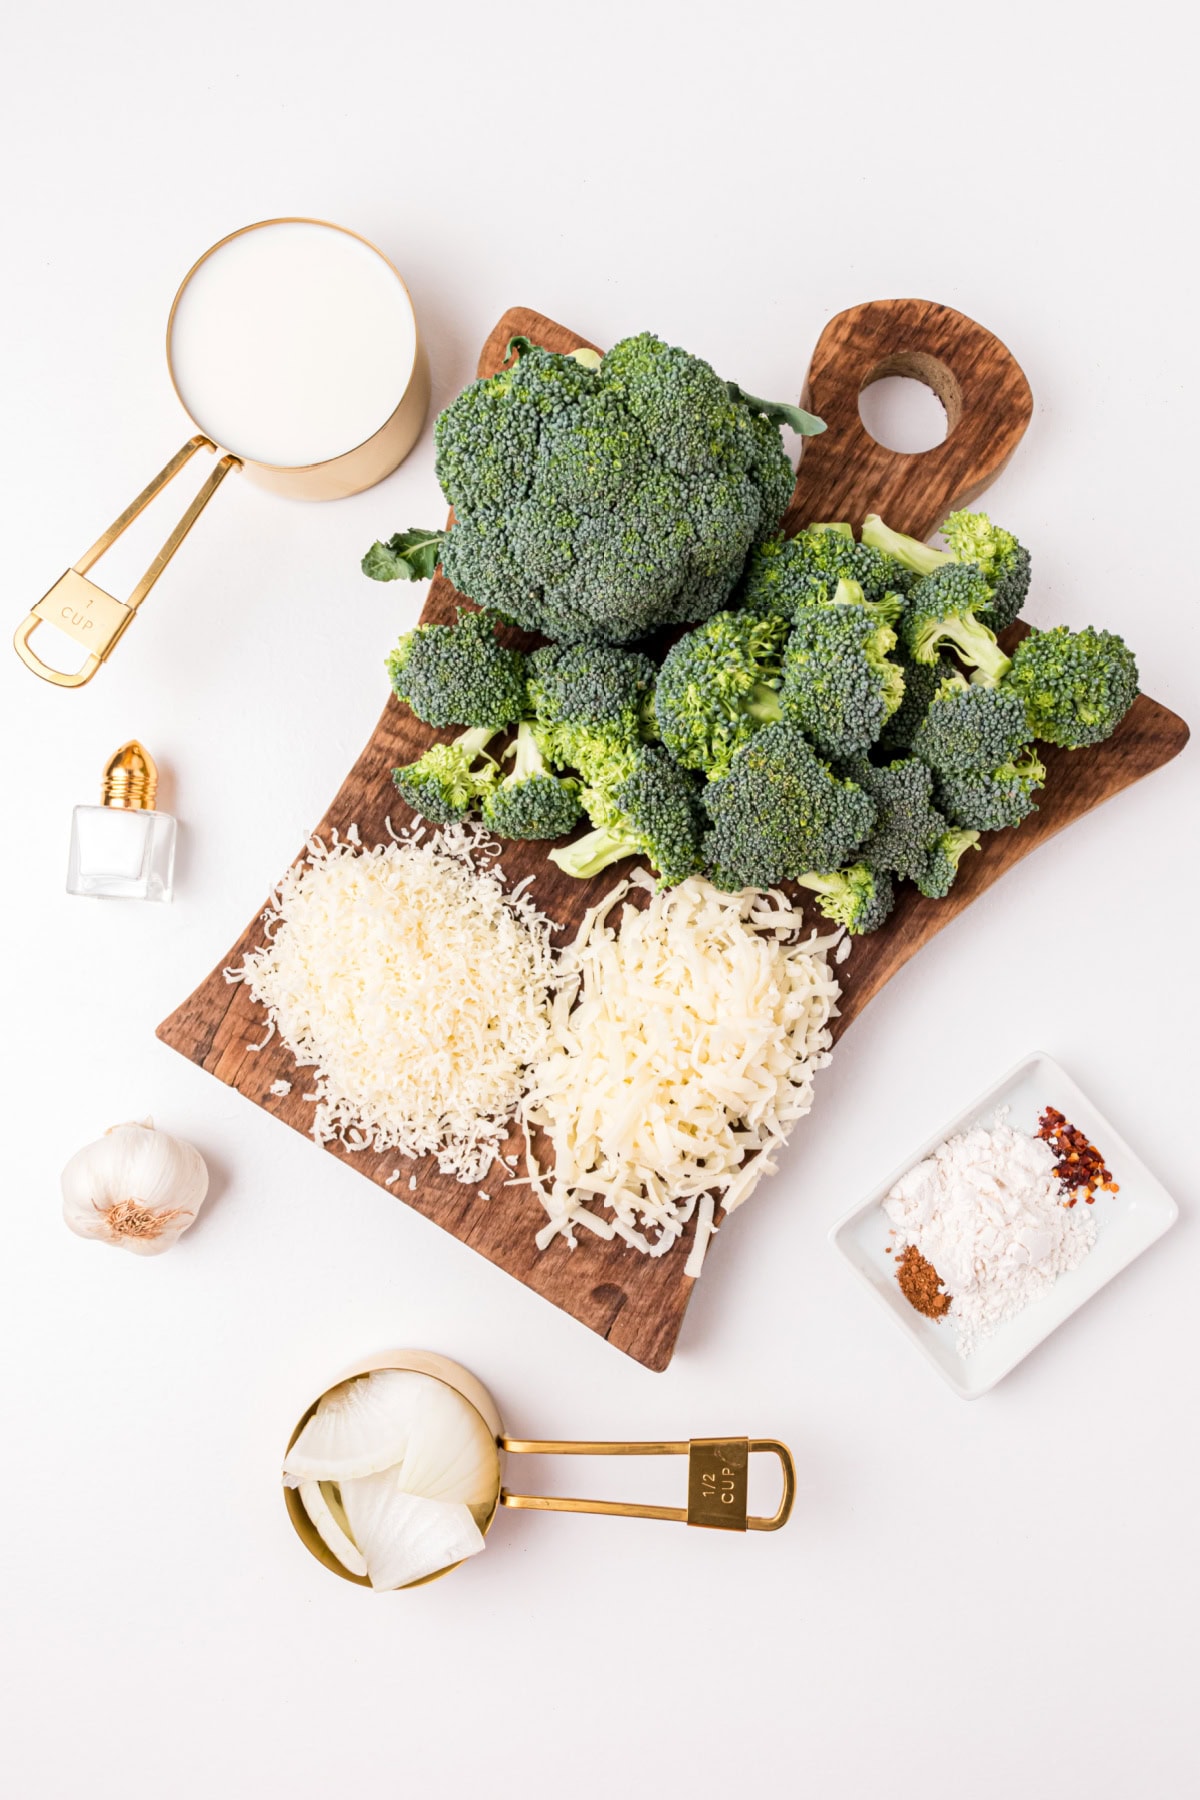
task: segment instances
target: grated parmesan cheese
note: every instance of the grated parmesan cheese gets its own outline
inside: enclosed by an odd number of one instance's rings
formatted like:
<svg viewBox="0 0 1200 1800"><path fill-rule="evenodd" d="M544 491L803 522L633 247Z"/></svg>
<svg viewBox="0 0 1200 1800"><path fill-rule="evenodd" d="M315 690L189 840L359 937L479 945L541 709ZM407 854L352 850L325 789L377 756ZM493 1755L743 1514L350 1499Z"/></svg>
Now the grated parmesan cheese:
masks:
<svg viewBox="0 0 1200 1800"><path fill-rule="evenodd" d="M791 1125L811 1109L813 1074L828 1063L839 986L827 958L840 934L801 938L802 915L781 892L726 894L698 877L662 893L640 872L618 886L587 915L574 942L561 955L546 1053L532 1070L523 1112L531 1182L549 1217L536 1239L542 1249L560 1233L572 1247L580 1227L657 1257L672 1246L706 1194L731 1213L775 1166L770 1153L785 1142ZM712 1206L702 1212L687 1273L698 1272L712 1224ZM650 891L646 906L625 905L615 930L608 917L633 885ZM553 1167L543 1172L536 1159L534 1137L540 1131L553 1154Z"/></svg>
<svg viewBox="0 0 1200 1800"><path fill-rule="evenodd" d="M362 849L356 828L327 844L316 838L278 884L267 919L266 941L225 977L245 982L298 1064L314 1066L312 1135L319 1142L336 1140L350 1150L396 1151L407 1157L436 1154L440 1170L475 1184L490 1170L521 1097L527 1067L545 1052L549 1028L548 988L554 971L548 924L528 895L507 894L499 875L476 865L493 841L477 828L466 825L395 835L389 844Z"/></svg>

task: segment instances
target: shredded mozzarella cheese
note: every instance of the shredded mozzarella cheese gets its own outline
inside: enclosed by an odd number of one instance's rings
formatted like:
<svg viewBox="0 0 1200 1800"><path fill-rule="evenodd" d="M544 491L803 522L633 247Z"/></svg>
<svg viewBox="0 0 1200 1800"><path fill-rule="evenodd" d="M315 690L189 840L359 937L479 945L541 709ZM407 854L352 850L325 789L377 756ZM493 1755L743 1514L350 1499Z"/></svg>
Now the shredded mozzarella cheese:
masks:
<svg viewBox="0 0 1200 1800"><path fill-rule="evenodd" d="M813 1074L828 1063L839 986L827 957L840 934L801 936L803 917L782 892L725 894L699 877L660 893L644 874L636 874L593 909L560 959L546 1052L532 1069L523 1114L532 1184L549 1216L536 1241L543 1248L560 1233L572 1247L580 1226L656 1257L671 1248L706 1194L731 1213L774 1166L770 1153L785 1142L791 1125L811 1109ZM698 1272L712 1224L711 1205L701 1213L688 1273ZM607 921L632 885L650 890L646 906L624 905L616 930ZM552 1169L540 1169L533 1140L542 1132L554 1157Z"/></svg>
<svg viewBox="0 0 1200 1800"><path fill-rule="evenodd" d="M509 894L494 869L479 862L495 846L475 827L455 825L428 836L422 828L372 849L361 848L356 830L327 844L315 838L278 885L262 943L227 980L244 980L298 1063L315 1067L313 1136L319 1143L336 1139L350 1150L397 1151L407 1157L436 1154L440 1170L475 1184L490 1170L521 1097L527 1067L545 1052L549 1027L548 989L553 973L550 926L527 895Z"/></svg>

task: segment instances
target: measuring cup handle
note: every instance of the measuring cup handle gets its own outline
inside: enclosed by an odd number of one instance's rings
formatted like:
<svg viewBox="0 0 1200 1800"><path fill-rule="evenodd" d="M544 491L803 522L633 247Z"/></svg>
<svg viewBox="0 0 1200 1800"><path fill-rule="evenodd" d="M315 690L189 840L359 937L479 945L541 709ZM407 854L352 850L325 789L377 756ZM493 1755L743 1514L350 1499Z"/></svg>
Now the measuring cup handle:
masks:
<svg viewBox="0 0 1200 1800"><path fill-rule="evenodd" d="M498 1443L509 1454L612 1456L686 1456L688 1460L688 1490L686 1507L669 1507L565 1497L520 1495L501 1488L500 1505L517 1509L582 1513L658 1520L719 1529L775 1531L787 1522L795 1496L795 1468L789 1448L778 1440L706 1439L683 1441L599 1441L521 1440L500 1436ZM768 1517L747 1515L748 1457L759 1452L775 1455L781 1465L782 1493L776 1512Z"/></svg>
<svg viewBox="0 0 1200 1800"><path fill-rule="evenodd" d="M18 656L33 673L55 685L68 688L84 686L103 664L132 620L138 608L226 475L242 463L228 453L220 458L126 601L121 601L87 579L87 572L200 448L215 453L216 446L202 435L195 435L180 449L86 552L48 591L17 628L13 642ZM50 624L80 644L87 654L79 669L65 673L43 662L30 642L40 624Z"/></svg>
<svg viewBox="0 0 1200 1800"><path fill-rule="evenodd" d="M837 314L821 333L808 370L800 403L826 421L825 433L805 440L794 495L782 527L790 535L810 523L847 521L857 528L868 511L878 512L892 527L924 540L950 512L970 502L995 479L1015 450L1032 416L1032 395L1024 373L1006 346L984 327L955 310L924 300L871 301ZM858 410L861 391L879 379L896 375L920 379L934 391L947 413L947 433L943 443L918 454L887 449L868 434Z"/></svg>

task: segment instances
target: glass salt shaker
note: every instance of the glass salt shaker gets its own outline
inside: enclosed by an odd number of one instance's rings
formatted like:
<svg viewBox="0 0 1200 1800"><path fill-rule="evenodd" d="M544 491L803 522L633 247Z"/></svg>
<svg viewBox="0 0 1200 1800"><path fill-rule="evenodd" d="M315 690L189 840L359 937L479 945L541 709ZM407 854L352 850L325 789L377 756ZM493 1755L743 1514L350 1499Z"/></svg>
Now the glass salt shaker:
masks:
<svg viewBox="0 0 1200 1800"><path fill-rule="evenodd" d="M170 901L172 894L176 833L175 817L154 809L159 775L152 755L136 740L130 740L111 757L104 770L100 805L80 805L73 810L67 891L75 895Z"/></svg>

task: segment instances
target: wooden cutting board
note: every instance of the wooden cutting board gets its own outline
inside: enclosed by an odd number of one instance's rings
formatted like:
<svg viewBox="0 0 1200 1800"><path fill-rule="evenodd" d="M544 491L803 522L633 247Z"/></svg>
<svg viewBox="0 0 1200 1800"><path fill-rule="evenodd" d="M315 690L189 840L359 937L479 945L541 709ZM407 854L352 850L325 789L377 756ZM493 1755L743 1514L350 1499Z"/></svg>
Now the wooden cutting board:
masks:
<svg viewBox="0 0 1200 1800"><path fill-rule="evenodd" d="M950 510L978 496L1012 455L1029 421L1033 404L1026 378L1004 345L972 320L932 303L911 300L871 302L838 315L820 335L801 402L827 421L827 433L807 441L787 524L789 531L815 519L860 521L870 509L924 539ZM670 1360L694 1283L683 1273L688 1241L656 1260L584 1233L573 1252L559 1238L542 1254L533 1243L545 1215L527 1188L503 1189L493 1174L491 1201L442 1174L429 1159L416 1166L419 1188L408 1191L409 1163L392 1193L652 1370L663 1370ZM839 1034L907 960L986 888L1053 833L1178 754L1188 737L1184 722L1143 695L1110 741L1092 751L1045 753L1049 775L1039 811L1020 828L986 839L982 854L969 856L947 901L925 901L909 886L885 928L858 942L840 973L844 986ZM160 1039L298 1131L308 1133L312 1108L301 1099L308 1085L277 1038L258 1052L265 1017L244 986L229 986L221 972L262 940L260 907L241 937L194 993L158 1029ZM365 843L386 842L385 816L400 824L410 817L391 784L390 769L417 756L438 735L390 698L364 750L316 829L321 836L357 823ZM943 445L919 455L896 454L874 443L859 420L858 394L869 382L891 374L917 375L935 389L947 410L949 430ZM535 874L537 904L562 925L561 942L625 868L612 868L591 884L571 881L546 861L544 846L512 844L502 858L510 881ZM510 337L520 334L554 351L572 351L586 340L536 313L515 307L497 323L479 358L481 376L499 369ZM394 1154L352 1154L332 1144L324 1149L382 1186L399 1161ZM431 585L422 619L451 620L460 597L440 574ZM720 1239L710 1249L705 1279L719 1278ZM281 1078L293 1085L284 1098L269 1093ZM409 521L380 518L380 535Z"/></svg>

